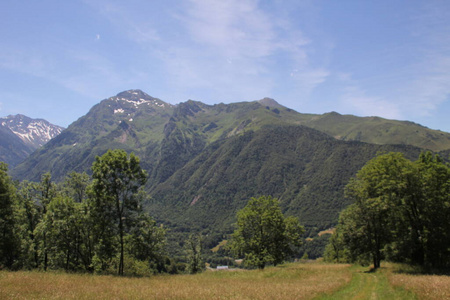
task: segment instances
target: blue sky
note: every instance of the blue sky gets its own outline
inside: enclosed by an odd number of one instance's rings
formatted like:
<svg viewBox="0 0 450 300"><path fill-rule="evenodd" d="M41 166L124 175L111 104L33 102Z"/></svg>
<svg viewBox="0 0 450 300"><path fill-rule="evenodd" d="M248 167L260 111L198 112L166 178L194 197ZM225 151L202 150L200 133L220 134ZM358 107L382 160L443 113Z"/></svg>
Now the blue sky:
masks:
<svg viewBox="0 0 450 300"><path fill-rule="evenodd" d="M167 0L163 1L131 0L126 1L86 0L58 1L54 0L22 1L5 0L0 3L1 14L0 23L0 116L20 113L33 117L44 118L55 124L66 126L80 117L101 100L128 89L140 89L153 96L173 104L191 99L210 104L249 101L270 97L282 104L303 113L323 113L333 111L361 116L373 116L412 121L434 129L450 132L450 1L416 0L341 1L265 0Z"/></svg>

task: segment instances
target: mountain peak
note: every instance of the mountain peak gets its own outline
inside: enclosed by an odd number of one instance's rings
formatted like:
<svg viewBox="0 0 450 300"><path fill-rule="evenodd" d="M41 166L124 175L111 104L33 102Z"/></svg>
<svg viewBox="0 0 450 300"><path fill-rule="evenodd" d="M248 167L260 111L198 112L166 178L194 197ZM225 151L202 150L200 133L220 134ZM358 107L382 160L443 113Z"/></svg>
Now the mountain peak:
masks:
<svg viewBox="0 0 450 300"><path fill-rule="evenodd" d="M121 92L116 95L116 97L135 97L137 96L145 98L153 98L141 90L139 89L131 89L129 90L128 90Z"/></svg>
<svg viewBox="0 0 450 300"><path fill-rule="evenodd" d="M266 97L258 101L261 105L266 106L273 108L277 108L284 107L278 103L278 102L271 98Z"/></svg>
<svg viewBox="0 0 450 300"><path fill-rule="evenodd" d="M131 89L117 94L116 96L109 98L109 99L117 101L123 101L131 103L136 107L142 104L144 104L161 107L173 106L157 98L155 98L138 89Z"/></svg>
<svg viewBox="0 0 450 300"><path fill-rule="evenodd" d="M46 143L51 139L61 133L64 128L56 125L54 125L47 121L42 119L33 119L27 116L20 114L15 115L10 115L5 118L0 118L0 125L7 128L11 131L17 136L25 143L31 146L36 149Z"/></svg>
<svg viewBox="0 0 450 300"><path fill-rule="evenodd" d="M20 114L15 115L9 115L6 117L0 119L0 159L11 166L15 166L22 161L35 150L43 145L56 136L59 135L64 128L53 124L43 119L33 119L27 116Z"/></svg>

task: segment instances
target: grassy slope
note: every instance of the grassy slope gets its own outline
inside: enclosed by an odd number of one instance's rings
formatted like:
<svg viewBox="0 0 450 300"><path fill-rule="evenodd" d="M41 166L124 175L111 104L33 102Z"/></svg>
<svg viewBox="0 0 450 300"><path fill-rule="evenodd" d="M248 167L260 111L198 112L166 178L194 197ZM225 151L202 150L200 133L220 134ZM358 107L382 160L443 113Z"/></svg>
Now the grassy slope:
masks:
<svg viewBox="0 0 450 300"><path fill-rule="evenodd" d="M311 127L324 132L338 139L347 140L354 140L377 144L407 144L434 151L440 151L450 149L450 133L430 129L412 122L385 119L378 117L359 117L351 115L341 115L334 112L318 116L304 123L304 125Z"/></svg>

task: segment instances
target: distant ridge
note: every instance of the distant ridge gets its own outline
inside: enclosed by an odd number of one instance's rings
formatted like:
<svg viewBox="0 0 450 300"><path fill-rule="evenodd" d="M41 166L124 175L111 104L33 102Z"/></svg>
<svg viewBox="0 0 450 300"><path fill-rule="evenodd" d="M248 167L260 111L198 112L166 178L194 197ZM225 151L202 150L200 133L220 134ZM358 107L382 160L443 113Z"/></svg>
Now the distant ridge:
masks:
<svg viewBox="0 0 450 300"><path fill-rule="evenodd" d="M6 162L12 167L13 167L22 161L32 153L33 151L42 146L50 140L61 133L64 128L53 124L43 119L33 119L21 114L11 115L0 119L0 160Z"/></svg>

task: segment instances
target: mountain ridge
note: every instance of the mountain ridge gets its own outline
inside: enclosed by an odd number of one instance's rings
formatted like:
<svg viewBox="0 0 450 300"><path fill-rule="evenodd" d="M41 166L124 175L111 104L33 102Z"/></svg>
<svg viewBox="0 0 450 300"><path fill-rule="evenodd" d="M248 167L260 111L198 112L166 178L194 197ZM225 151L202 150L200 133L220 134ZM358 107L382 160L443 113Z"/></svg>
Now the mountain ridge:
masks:
<svg viewBox="0 0 450 300"><path fill-rule="evenodd" d="M34 119L21 114L11 115L0 119L0 159L13 167L22 161L27 157L35 150L42 146L50 140L60 134L64 128L53 124L43 119Z"/></svg>
<svg viewBox="0 0 450 300"><path fill-rule="evenodd" d="M129 90L100 101L59 135L37 150L28 158L10 172L14 179L38 181L43 173L51 171L54 181L61 181L69 173L73 171L90 173L90 168L97 155L102 155L109 149L123 149L140 157L141 165L149 175L145 190L151 198L146 204L146 209L160 221L172 229L174 236L190 230L196 230L217 237L230 232L237 210L243 207L250 197L269 194L280 199L283 212L299 217L310 232L325 229L336 224L339 212L348 204L343 191L345 184L369 160L381 152L395 151L404 153L409 159L416 159L421 151L428 148L417 146L417 140L412 145L392 134L396 130L413 132L427 129L416 124L384 119L367 119L334 113L322 115L302 114L270 100L209 105L198 101L189 100L175 105L170 105L139 90ZM447 133L441 138L441 132L423 131L419 142L427 144L431 139L435 143L430 145L445 149ZM365 139L380 139L380 143L367 143ZM351 136L356 130L361 132L357 139ZM379 135L369 135L376 128L383 128L376 131Z"/></svg>
<svg viewBox="0 0 450 300"><path fill-rule="evenodd" d="M71 162L76 171L88 170L96 155L100 155L110 147L117 147L136 152L145 159L150 158L158 161L146 163L152 172L167 173L161 170L163 164L181 167L194 153L198 153L206 146L218 140L228 138L253 130L259 130L265 126L282 125L303 125L323 132L339 140L364 142L381 145L388 144L410 145L433 151L442 151L450 149L450 133L432 130L412 122L391 120L375 117L358 117L350 115L341 115L334 112L321 115L299 113L281 105L273 99L265 98L258 101L208 105L198 101L189 100L175 105L170 104L136 89L122 92L101 101L90 109L88 113L74 122L60 135L15 169L12 174L19 179L24 178L37 181L47 163L46 171L52 171L50 165L54 168L55 176L57 180L63 177L67 166L66 161ZM53 158L44 159L46 163L39 162L48 150L53 153ZM177 157L164 151L172 146L176 148ZM178 161L174 165L166 160ZM48 164L49 159L54 162Z"/></svg>

